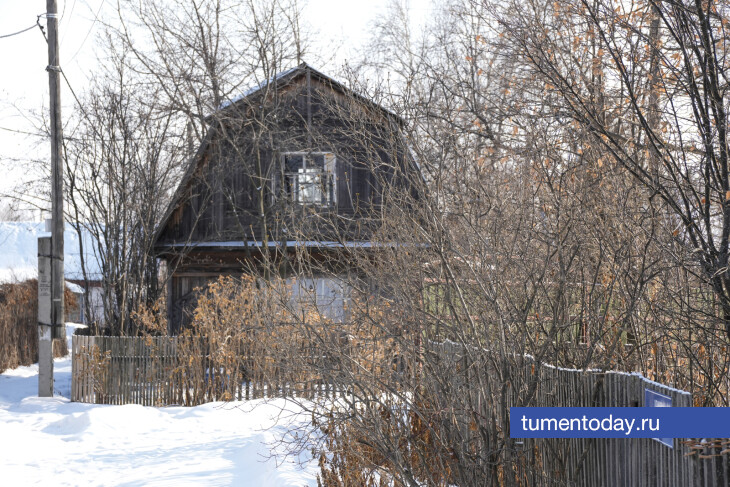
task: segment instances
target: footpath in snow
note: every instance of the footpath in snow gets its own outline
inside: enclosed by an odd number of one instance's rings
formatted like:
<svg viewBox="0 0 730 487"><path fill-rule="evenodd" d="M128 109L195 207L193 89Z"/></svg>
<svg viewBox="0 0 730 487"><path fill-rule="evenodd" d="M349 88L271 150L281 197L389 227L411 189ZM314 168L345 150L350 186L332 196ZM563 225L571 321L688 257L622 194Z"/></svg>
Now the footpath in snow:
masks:
<svg viewBox="0 0 730 487"><path fill-rule="evenodd" d="M317 462L305 452L298 458L271 455L285 450L278 443L289 431L308 427L307 414L293 412L291 403L282 400L212 403L190 408L176 407L157 408L132 405L117 406L70 403L71 364L70 357L54 360L55 398L37 398L37 365L9 370L0 375L0 486L48 485L59 486L228 486L316 486ZM70 335L78 325L68 324L67 329Z"/></svg>

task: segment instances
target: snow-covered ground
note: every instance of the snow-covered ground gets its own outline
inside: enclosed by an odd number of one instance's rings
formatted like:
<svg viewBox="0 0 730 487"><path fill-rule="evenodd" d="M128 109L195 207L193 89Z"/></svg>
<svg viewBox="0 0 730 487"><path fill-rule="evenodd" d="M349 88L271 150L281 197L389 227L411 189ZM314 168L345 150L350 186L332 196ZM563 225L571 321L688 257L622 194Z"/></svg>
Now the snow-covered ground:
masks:
<svg viewBox="0 0 730 487"><path fill-rule="evenodd" d="M273 454L284 452L278 442L293 429L307 427L308 417L283 400L215 403L189 408L176 407L156 408L133 405L113 406L69 402L71 369L70 357L55 360L55 388L57 396L52 398L37 398L37 365L9 370L0 375L0 486L48 485L183 486L189 485L214 486L316 486L317 463L306 452L296 459ZM68 325L67 330L71 334L75 325Z"/></svg>

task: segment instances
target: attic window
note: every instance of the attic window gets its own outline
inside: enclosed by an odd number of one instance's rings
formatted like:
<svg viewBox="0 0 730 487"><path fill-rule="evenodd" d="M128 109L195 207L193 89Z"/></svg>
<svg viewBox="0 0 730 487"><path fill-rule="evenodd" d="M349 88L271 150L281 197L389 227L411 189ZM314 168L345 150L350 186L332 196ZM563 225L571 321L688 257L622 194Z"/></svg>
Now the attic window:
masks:
<svg viewBox="0 0 730 487"><path fill-rule="evenodd" d="M335 171L335 154L325 152L315 153L294 152L284 154L284 183L283 188L292 202L308 205L332 205L336 203Z"/></svg>

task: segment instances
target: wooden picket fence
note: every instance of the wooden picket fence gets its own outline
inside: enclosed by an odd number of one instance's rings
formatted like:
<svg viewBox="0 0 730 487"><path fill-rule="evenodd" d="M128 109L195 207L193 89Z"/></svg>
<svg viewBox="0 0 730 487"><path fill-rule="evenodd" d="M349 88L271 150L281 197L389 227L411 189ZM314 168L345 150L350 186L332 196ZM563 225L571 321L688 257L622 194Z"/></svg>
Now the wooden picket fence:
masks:
<svg viewBox="0 0 730 487"><path fill-rule="evenodd" d="M286 367L285 359L273 352L269 354L262 352L261 347L242 347L236 361L219 362L211 354L206 340L201 337L129 337L73 336L72 341L72 401L101 404L136 404L148 406L163 406L176 405L191 406L218 400L247 400L261 398L331 396L335 390L330 380Z"/></svg>
<svg viewBox="0 0 730 487"><path fill-rule="evenodd" d="M647 389L667 396L674 407L692 407L691 394L649 380L639 374L608 371L565 369L537 362L530 356L505 357L490 351L451 342L426 342L422 367L437 366L449 371L450 382L435 384L434 411L468 411L462 418L452 416L436 427L455 452L475 459L475 472L484 472L491 460L474 452L491 450L494 439L513 441L503 460L515 477L510 485L623 486L671 486L724 487L730 485L730 461L724 451L730 449L730 441L723 439L696 441L671 440L671 447L657 440L638 438L606 439L536 439L508 440L509 406L571 407L643 407ZM262 347L242 348L237 362L223 366L213 358L205 339L184 337L110 337L74 336L72 342L72 401L106 404L138 404L150 406L195 405L210 401L272 397L334 397L343 380L322 377L316 372L328 369L325 356L312 349L312 359L304 362L313 365L309 371L296 370L282 353ZM427 381L427 373L417 380ZM426 390L430 385L421 381Z"/></svg>
<svg viewBox="0 0 730 487"><path fill-rule="evenodd" d="M647 379L640 374L610 371L566 369L538 363L530 356L505 357L493 352L450 342L430 343L426 345L440 360L440 366L456 372L451 375L452 398L462 401L458 406L471 413L456 424L444 424L439 431L465 452L491 435L498 436L509 430L509 406L572 407L645 407L646 389L670 397L672 407L693 407L691 394ZM730 485L730 439L669 440L670 446L654 439L640 438L594 439L576 438L572 439L514 439L512 461L521 477L515 481L515 485L626 486L669 486L724 487ZM471 423L473 416L484 418L483 428L496 431L481 431ZM493 397L487 397L482 393L494 387ZM495 424L491 426L487 418L496 418Z"/></svg>

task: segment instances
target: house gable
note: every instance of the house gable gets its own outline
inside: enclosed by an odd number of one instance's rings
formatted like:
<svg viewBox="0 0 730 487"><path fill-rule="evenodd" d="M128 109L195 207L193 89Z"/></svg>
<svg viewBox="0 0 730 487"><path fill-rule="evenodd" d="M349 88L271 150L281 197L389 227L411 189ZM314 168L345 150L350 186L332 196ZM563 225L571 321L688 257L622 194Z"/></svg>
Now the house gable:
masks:
<svg viewBox="0 0 730 487"><path fill-rule="evenodd" d="M386 110L347 89L340 84L306 65L302 65L275 78L275 82L257 88L209 117L210 129L188 170L155 240L158 251L215 242L320 241L366 241L377 226L383 199L383 185L393 178L394 168L404 165L407 158L406 146L401 132L402 120ZM293 169L287 169L287 161L296 161Z"/></svg>

